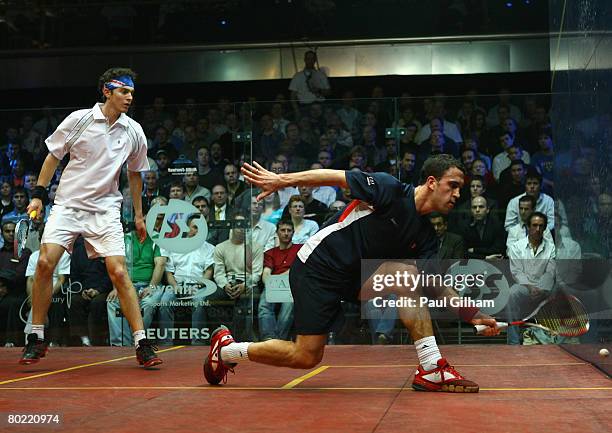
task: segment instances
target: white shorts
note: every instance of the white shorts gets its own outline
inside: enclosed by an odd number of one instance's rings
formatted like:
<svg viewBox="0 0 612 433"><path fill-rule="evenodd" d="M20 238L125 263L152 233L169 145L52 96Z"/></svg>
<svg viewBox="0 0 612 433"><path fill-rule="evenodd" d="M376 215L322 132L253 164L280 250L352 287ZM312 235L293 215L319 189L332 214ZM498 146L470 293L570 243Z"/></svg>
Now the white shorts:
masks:
<svg viewBox="0 0 612 433"><path fill-rule="evenodd" d="M116 256L125 256L124 234L120 218L120 209L111 209L104 213L97 213L56 205L52 207L44 229L41 244L49 243L58 244L65 248L71 254L74 243L79 234L84 237L87 253L89 258Z"/></svg>

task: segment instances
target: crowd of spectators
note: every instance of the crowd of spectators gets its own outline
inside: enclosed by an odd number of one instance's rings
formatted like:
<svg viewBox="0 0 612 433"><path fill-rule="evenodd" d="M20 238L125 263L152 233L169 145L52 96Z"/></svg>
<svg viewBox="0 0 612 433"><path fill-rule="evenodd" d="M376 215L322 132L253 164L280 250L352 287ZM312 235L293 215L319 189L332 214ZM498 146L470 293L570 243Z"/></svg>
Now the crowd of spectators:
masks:
<svg viewBox="0 0 612 433"><path fill-rule="evenodd" d="M547 102L531 96L514 97L504 88L497 97L486 99L470 93L458 103L440 93L428 98L385 98L383 87L375 86L369 99L355 100L353 91L345 91L338 100L326 100L332 91L326 76L316 69L316 54L306 53L305 68L290 82L290 98L281 93L270 103L233 103L224 98L213 105L198 105L193 98L178 106L168 106L161 96L134 114L148 136L150 171L143 172L143 205L145 213L155 204L178 198L192 204L200 212L189 219L190 237L199 231L194 219L203 218L209 227L208 237L200 249L181 255L160 249L149 239L141 245L127 228L126 245L147 326L158 323L158 341L172 344L178 307L173 306L179 286L192 285L207 295L197 296L189 314L192 328L205 328L216 311L207 311L216 302L240 312L258 315L260 338L290 338L291 306L270 304L262 295L263 283L273 275L286 273L297 247L318 231L329 218L351 202L350 190L327 187L287 187L258 202L253 198L259 191L243 181L239 168L244 161L256 161L274 173L320 168L386 172L407 183L418 185L420 168L429 154L452 153L464 163L467 173L461 197L451 214L429 216L440 241L439 258L495 260L508 257L515 265L526 258L552 260L558 257L579 259L585 252L609 259L611 246L612 194L605 190L606 180L592 142L587 137L556 153ZM30 255L15 259L12 245L16 220L26 217L25 209L46 152L44 140L63 119L58 113L46 109L38 115L24 114L20 123L6 127L0 156L2 235L0 255L0 344L23 345L22 326L28 311L28 279L44 224L41 217L29 242ZM58 274L53 303L60 309L49 319L58 326L69 326L70 343L88 345L93 343L130 344L127 328L122 322L116 292L104 277L100 259L90 260L76 248L69 267ZM171 174L173 163L191 161L198 171L178 177ZM527 293L551 291L554 284L538 287L542 275L530 276ZM49 188L48 214L66 160L62 162ZM372 328L373 342L390 341L389 330L378 332ZM123 217L129 224L131 201L126 188ZM250 242L245 242L245 228L232 222L249 219ZM253 292L261 302L252 311L246 301ZM199 345L207 337L196 332L186 338ZM551 268L522 270L526 272L549 272Z"/></svg>

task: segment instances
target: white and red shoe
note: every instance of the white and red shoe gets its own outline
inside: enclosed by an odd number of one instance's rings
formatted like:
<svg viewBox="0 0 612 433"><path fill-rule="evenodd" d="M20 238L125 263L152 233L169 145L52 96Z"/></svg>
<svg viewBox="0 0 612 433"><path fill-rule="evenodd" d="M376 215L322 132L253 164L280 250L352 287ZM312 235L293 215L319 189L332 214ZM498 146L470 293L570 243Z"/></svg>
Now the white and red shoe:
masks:
<svg viewBox="0 0 612 433"><path fill-rule="evenodd" d="M210 351L204 362L203 369L206 380L212 385L217 385L222 382L227 383L227 373L230 372L234 373L233 369L237 364L224 364L221 358L221 348L226 346L234 342L234 339L229 329L222 325L213 332L211 336L211 340Z"/></svg>
<svg viewBox="0 0 612 433"><path fill-rule="evenodd" d="M466 379L451 366L444 357L437 361L438 366L432 370L426 371L420 366L419 366L412 384L413 389L420 391L447 392L460 393L477 393L479 390L479 385L471 381Z"/></svg>

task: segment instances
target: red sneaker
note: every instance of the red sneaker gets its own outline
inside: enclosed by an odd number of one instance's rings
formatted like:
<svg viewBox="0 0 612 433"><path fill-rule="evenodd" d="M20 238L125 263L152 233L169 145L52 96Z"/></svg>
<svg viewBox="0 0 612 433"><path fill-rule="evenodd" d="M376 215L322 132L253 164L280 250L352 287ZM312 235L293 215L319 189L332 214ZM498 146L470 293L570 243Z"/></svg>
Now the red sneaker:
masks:
<svg viewBox="0 0 612 433"><path fill-rule="evenodd" d="M211 340L210 351L204 362L203 369L206 380L212 385L217 385L221 382L226 383L228 371L234 372L235 363L231 364L224 364L221 358L221 348L226 346L235 341L229 329L222 325L214 331L211 336Z"/></svg>
<svg viewBox="0 0 612 433"><path fill-rule="evenodd" d="M413 389L420 391L453 392L456 393L477 393L480 387L474 382L467 380L450 365L445 358L441 358L437 363L438 367L432 370L426 371L420 366L419 366L412 384Z"/></svg>

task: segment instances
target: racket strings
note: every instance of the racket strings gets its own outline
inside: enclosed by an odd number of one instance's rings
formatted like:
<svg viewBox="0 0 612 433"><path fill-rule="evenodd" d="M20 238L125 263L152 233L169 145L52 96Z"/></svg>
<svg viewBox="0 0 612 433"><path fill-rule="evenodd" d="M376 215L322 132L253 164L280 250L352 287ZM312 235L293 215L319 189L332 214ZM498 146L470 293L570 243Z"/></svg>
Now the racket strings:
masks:
<svg viewBox="0 0 612 433"><path fill-rule="evenodd" d="M25 245L27 238L28 230L28 226L27 222L20 222L17 226L15 232L15 239L17 243L17 254L20 258Z"/></svg>
<svg viewBox="0 0 612 433"><path fill-rule="evenodd" d="M537 323L550 329L555 333L563 336L574 337L582 335L588 331L588 315L580 302L572 298L568 298L564 297L558 297L545 304L537 315Z"/></svg>

